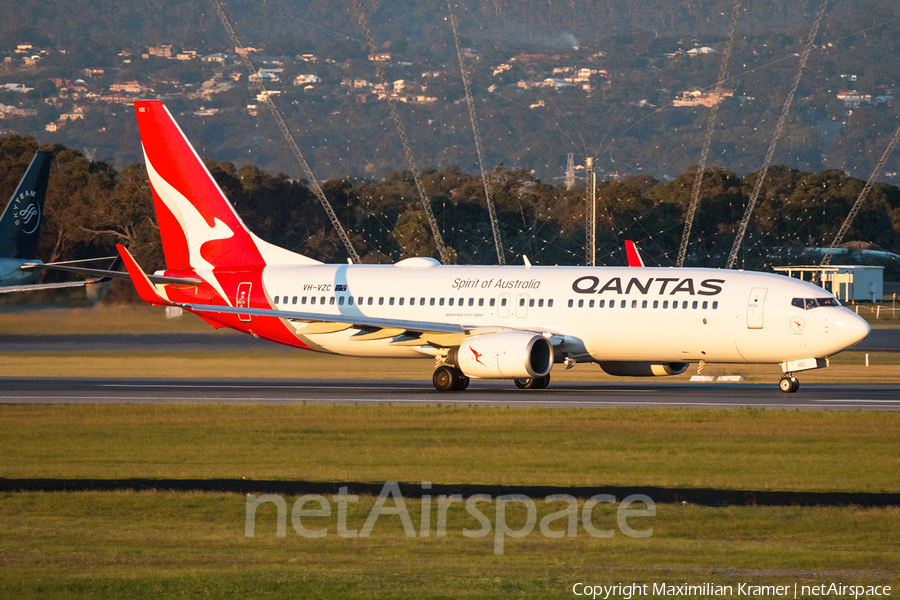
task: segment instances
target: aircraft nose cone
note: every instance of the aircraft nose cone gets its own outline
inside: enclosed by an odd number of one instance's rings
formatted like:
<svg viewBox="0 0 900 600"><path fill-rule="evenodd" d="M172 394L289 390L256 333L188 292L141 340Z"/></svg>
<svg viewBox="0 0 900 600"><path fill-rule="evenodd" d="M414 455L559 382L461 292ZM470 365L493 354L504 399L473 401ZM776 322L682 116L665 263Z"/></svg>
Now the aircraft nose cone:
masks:
<svg viewBox="0 0 900 600"><path fill-rule="evenodd" d="M838 334L845 348L851 347L864 339L869 333L871 329L869 325L864 319L853 313L847 310L847 313L842 320L838 322Z"/></svg>

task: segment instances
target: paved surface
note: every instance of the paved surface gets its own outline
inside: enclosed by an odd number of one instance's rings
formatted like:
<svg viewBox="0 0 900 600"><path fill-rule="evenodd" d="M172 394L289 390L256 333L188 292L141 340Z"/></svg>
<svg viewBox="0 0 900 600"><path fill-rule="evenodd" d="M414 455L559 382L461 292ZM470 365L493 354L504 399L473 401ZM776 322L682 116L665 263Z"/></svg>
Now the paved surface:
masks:
<svg viewBox="0 0 900 600"><path fill-rule="evenodd" d="M516 390L510 381L473 381L466 392L439 393L426 381L350 380L261 380L160 379L0 378L0 403L66 403L89 404L121 403L142 404L329 404L366 405L370 404L585 408L624 407L760 408L773 409L900 411L900 385L803 384L796 394L781 394L775 382L770 384L610 383L552 383L547 390Z"/></svg>
<svg viewBox="0 0 900 600"><path fill-rule="evenodd" d="M291 348L241 334L226 332L217 333L123 334L29 335L0 335L0 352L94 351L143 350L161 351L166 350L231 350L262 349L273 351L295 352ZM900 329L874 329L868 337L852 349L853 351L874 352L900 352Z"/></svg>

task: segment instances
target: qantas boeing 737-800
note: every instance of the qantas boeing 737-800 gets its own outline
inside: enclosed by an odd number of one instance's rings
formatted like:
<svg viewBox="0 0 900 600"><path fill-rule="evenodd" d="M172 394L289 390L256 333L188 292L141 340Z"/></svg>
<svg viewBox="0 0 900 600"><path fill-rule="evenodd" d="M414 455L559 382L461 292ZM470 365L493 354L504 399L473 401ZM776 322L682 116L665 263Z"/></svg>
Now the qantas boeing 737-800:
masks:
<svg viewBox="0 0 900 600"><path fill-rule="evenodd" d="M779 388L788 393L799 388L794 372L827 366L827 358L861 341L869 332L868 324L819 286L775 274L698 268L558 267L525 266L449 266L430 258L410 258L391 265L325 264L265 242L248 230L162 102L138 101L135 106L167 267L163 272L146 276L125 248L118 248L140 296L151 304L180 306L218 327L224 326L296 348L360 357L402 357L435 359L434 386L441 391L464 390L471 379L512 379L522 388L546 388L554 364L596 363L608 374L627 376L659 376L683 373L692 361L711 363L780 363L784 373Z"/></svg>

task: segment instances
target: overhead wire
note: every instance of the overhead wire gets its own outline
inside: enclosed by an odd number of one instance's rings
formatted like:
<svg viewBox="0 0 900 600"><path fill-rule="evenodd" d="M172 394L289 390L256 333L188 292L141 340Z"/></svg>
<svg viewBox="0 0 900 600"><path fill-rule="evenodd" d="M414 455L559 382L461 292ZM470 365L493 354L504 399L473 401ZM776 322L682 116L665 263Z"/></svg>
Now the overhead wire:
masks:
<svg viewBox="0 0 900 600"><path fill-rule="evenodd" d="M822 0L799 61L798 67L784 104L762 166L757 175L756 181L726 264L726 269L731 269L734 265L748 225L764 182L766 174L773 157L775 149L783 131L793 100L816 37L821 22L824 17L828 0Z"/></svg>
<svg viewBox="0 0 900 600"><path fill-rule="evenodd" d="M699 201L703 177L714 131L719 106L722 99L720 95L727 75L728 65L732 50L742 0L735 0L728 31L727 38L720 65L714 96L714 101L710 109L701 155L695 176L689 208L686 216L683 234L675 267L682 267L685 260L694 218Z"/></svg>
<svg viewBox="0 0 900 600"><path fill-rule="evenodd" d="M359 22L364 32L370 51L370 57L374 63L378 77L385 93L385 98L388 103L391 116L397 129L408 165L416 185L424 212L432 234L433 240L440 256L442 263L447 264L455 262L445 245L432 210L431 203L414 158L395 100L392 98L383 66L377 56L378 51L363 7L360 0L353 0Z"/></svg>
<svg viewBox="0 0 900 600"><path fill-rule="evenodd" d="M470 76L461 46L456 13L452 4L452 0L447 0L448 10L459 62L460 69L465 91L468 110L472 127L485 195L497 256L498 265L506 265L505 256L493 194L485 169L482 147L482 140L480 135L473 97L472 97Z"/></svg>

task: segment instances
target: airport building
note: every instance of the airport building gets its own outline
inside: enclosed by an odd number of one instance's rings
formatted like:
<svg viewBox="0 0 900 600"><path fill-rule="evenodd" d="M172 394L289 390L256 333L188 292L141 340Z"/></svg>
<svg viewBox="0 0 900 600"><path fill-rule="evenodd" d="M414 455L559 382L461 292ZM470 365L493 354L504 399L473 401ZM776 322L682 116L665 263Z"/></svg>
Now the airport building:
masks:
<svg viewBox="0 0 900 600"><path fill-rule="evenodd" d="M842 302L861 301L868 301L872 302L881 301L883 297L883 266L835 265L831 266L790 266L774 267L775 272L815 284L832 293Z"/></svg>

